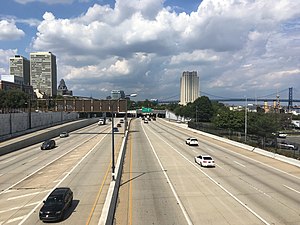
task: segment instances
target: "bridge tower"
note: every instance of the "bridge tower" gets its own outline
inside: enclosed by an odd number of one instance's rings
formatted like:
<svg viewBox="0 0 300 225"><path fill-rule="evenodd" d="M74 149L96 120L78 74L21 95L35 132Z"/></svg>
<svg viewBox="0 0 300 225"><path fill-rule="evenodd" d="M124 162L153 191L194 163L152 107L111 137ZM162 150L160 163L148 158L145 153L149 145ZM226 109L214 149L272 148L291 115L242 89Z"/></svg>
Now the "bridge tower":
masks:
<svg viewBox="0 0 300 225"><path fill-rule="evenodd" d="M289 92L288 105L288 110L290 111L293 107L293 88L291 88L293 87L289 88Z"/></svg>

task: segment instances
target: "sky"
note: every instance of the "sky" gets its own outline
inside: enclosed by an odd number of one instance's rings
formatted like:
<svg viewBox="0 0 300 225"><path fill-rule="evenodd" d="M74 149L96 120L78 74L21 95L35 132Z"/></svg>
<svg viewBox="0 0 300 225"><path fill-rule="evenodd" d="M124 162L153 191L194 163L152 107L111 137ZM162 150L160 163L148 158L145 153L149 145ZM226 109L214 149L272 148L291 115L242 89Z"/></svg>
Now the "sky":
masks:
<svg viewBox="0 0 300 225"><path fill-rule="evenodd" d="M57 58L58 85L60 80L64 79L69 90L72 90L74 95L91 97L103 99L110 95L111 90L124 90L126 94L138 93L136 100L152 99L165 100L178 100L180 96L180 78L183 71L197 71L200 78L200 95L212 98L255 98L264 97L275 98L277 93L284 99L288 99L288 88L293 87L293 99L300 99L300 0L130 0L0 0L0 75L9 75L9 57L21 55L29 59L30 52L52 52Z"/></svg>

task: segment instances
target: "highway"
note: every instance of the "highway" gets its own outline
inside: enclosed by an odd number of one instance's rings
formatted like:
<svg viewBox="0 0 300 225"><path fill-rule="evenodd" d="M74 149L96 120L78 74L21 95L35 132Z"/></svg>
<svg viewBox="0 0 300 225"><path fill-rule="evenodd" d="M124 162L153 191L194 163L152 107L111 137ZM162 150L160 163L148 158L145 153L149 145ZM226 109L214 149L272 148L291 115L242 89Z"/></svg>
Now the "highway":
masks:
<svg viewBox="0 0 300 225"><path fill-rule="evenodd" d="M182 126L159 118L146 124L140 119L132 120L130 128L125 159L114 224L119 225L182 224L224 224L229 225L252 224L272 224L293 225L300 224L300 168L231 145L188 130ZM58 147L52 150L40 150L40 144L33 145L15 152L0 156L0 225L13 224L24 224L28 225L43 224L39 219L38 213L43 201L55 187L69 186L74 193L74 201L65 218L58 224L87 225L97 225L111 180L111 124L100 126L95 124L73 132L66 138L55 138ZM211 155L215 160L216 168L202 168L194 162L194 156L204 153ZM123 127L115 135L115 156L117 157L123 138ZM199 146L187 146L184 141L188 137L196 137L199 141ZM119 123L117 118L115 124Z"/></svg>
<svg viewBox="0 0 300 225"><path fill-rule="evenodd" d="M161 119L144 124L141 119L136 119L131 124L121 183L117 208L115 216L115 224L120 225L128 224L132 225L173 224L216 224L225 225L258 224L295 225L300 224L300 168L221 142L171 124ZM202 168L194 162L194 156L204 153L211 155L215 160L216 168ZM191 136L199 139L199 146L189 146L185 144L185 139Z"/></svg>
<svg viewBox="0 0 300 225"><path fill-rule="evenodd" d="M74 194L74 201L64 220L59 224L98 224L98 222L106 196L108 187L111 180L111 124L100 126L95 124L70 133L70 136L65 138L55 138L57 147L51 150L40 150L41 144L37 144L9 154L4 155L0 157L0 225L9 224L24 224L28 225L43 224L39 219L39 210L42 206L42 202L55 187L60 187L67 186L71 188ZM115 149L117 156L124 135L122 127L119 132L115 134Z"/></svg>

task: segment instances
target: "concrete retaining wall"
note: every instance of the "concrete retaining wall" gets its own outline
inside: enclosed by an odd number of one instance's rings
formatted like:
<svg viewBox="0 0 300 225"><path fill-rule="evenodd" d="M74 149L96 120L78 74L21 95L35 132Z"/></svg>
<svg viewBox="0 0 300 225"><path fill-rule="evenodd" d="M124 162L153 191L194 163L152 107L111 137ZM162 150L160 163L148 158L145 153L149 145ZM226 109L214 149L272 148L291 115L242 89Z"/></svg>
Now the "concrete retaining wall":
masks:
<svg viewBox="0 0 300 225"><path fill-rule="evenodd" d="M9 138L16 136L16 134L27 130L31 128L41 128L50 126L61 123L65 121L70 121L78 119L78 113L74 112L47 112L37 113L33 112L35 113L31 113L31 125L30 127L29 120L30 122L28 113L16 113L4 114L0 114L0 141Z"/></svg>
<svg viewBox="0 0 300 225"><path fill-rule="evenodd" d="M9 140L4 142L0 143L0 155L3 155L20 149L38 143L40 143L47 139L53 138L59 136L60 133L64 131L68 131L70 132L95 123L100 119L98 118L93 118L89 119L84 119L71 122L55 126L41 130L33 132L29 134L15 138Z"/></svg>

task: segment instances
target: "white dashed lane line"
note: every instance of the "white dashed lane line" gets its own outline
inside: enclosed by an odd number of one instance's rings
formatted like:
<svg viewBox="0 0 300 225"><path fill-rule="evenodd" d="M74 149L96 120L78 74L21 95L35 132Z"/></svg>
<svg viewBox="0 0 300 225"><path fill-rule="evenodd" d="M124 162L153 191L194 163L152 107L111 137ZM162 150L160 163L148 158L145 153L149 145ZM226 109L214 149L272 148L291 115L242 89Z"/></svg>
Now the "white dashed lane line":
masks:
<svg viewBox="0 0 300 225"><path fill-rule="evenodd" d="M239 166L246 167L246 166L236 161L233 162L239 165Z"/></svg>

